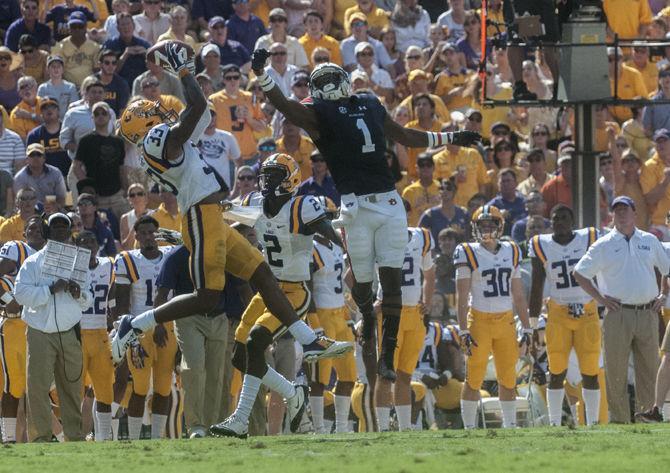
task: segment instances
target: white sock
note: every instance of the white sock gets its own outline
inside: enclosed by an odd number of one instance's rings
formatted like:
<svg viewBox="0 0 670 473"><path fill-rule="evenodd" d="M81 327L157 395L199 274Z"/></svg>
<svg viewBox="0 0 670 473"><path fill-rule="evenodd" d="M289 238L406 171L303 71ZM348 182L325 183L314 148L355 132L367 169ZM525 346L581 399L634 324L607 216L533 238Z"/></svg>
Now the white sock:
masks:
<svg viewBox="0 0 670 473"><path fill-rule="evenodd" d="M132 327L137 329L144 333L154 328L157 324L155 319L154 310L152 309L147 311L146 311L132 319L131 324Z"/></svg>
<svg viewBox="0 0 670 473"><path fill-rule="evenodd" d="M503 421L502 428L512 428L516 427L516 400L510 401L502 401L501 399L500 403L502 412Z"/></svg>
<svg viewBox="0 0 670 473"><path fill-rule="evenodd" d="M238 403L234 413L233 413L237 418L243 422L248 423L249 418L254 403L262 382L259 378L245 373L243 381L242 389L240 393Z"/></svg>
<svg viewBox="0 0 670 473"><path fill-rule="evenodd" d="M96 437L99 430L99 428L97 416L97 400L94 398L91 409L92 418L93 422L93 431Z"/></svg>
<svg viewBox="0 0 670 473"><path fill-rule="evenodd" d="M577 410L577 405L576 403L574 404L570 404L570 408L572 419L573 417L573 421L576 425L578 423Z"/></svg>
<svg viewBox="0 0 670 473"><path fill-rule="evenodd" d="M112 440L114 441L118 441L119 421L119 419L113 418L111 419L112 435Z"/></svg>
<svg viewBox="0 0 670 473"><path fill-rule="evenodd" d="M411 405L400 405L395 407L398 422L398 426L400 431L404 431L411 430Z"/></svg>
<svg viewBox="0 0 670 473"><path fill-rule="evenodd" d="M670 402L665 402L663 405L662 410L662 414L665 422L670 422Z"/></svg>
<svg viewBox="0 0 670 473"><path fill-rule="evenodd" d="M313 396L309 395L309 401L311 409L312 418L314 429L316 434L325 433L324 418L324 400L323 396Z"/></svg>
<svg viewBox="0 0 670 473"><path fill-rule="evenodd" d="M291 334L299 343L303 345L307 345L311 343L316 340L316 336L313 330L302 320L298 320L289 326L288 329Z"/></svg>
<svg viewBox="0 0 670 473"><path fill-rule="evenodd" d="M163 438L164 432L166 425L168 415L158 414L152 413L151 422L151 439L159 439Z"/></svg>
<svg viewBox="0 0 670 473"><path fill-rule="evenodd" d="M2 442L16 442L16 429L17 419L8 417L2 417Z"/></svg>
<svg viewBox="0 0 670 473"><path fill-rule="evenodd" d="M293 383L292 383L272 368L268 366L267 373L262 377L262 382L265 386L279 394L286 399L292 398L296 393L296 389Z"/></svg>
<svg viewBox="0 0 670 473"><path fill-rule="evenodd" d="M390 430L390 407L376 407L375 410L377 418L378 430L381 432Z"/></svg>
<svg viewBox="0 0 670 473"><path fill-rule="evenodd" d="M95 441L102 441L109 440L111 436L112 416L111 412L101 412L95 411L96 426L97 425L95 432Z"/></svg>
<svg viewBox="0 0 670 473"><path fill-rule="evenodd" d="M599 418L600 396L600 389L588 389L582 388L582 395L584 400L585 410L585 421L587 426L591 426L597 424Z"/></svg>
<svg viewBox="0 0 670 473"><path fill-rule="evenodd" d="M551 426L561 426L562 413L562 409L564 397L565 390L563 388L557 389L553 389L547 388L547 404L549 417L549 421Z"/></svg>
<svg viewBox="0 0 670 473"><path fill-rule="evenodd" d="M137 417L127 416L128 426L128 430L129 440L139 440L142 427L142 423L143 417Z"/></svg>
<svg viewBox="0 0 670 473"><path fill-rule="evenodd" d="M332 432L334 423L332 420L324 419L324 429L323 433L325 434L329 434Z"/></svg>
<svg viewBox="0 0 670 473"><path fill-rule="evenodd" d="M56 433L56 437L58 441L58 442L62 443L65 442L64 433L65 432L61 432L57 434Z"/></svg>
<svg viewBox="0 0 670 473"><path fill-rule="evenodd" d="M472 429L476 428L477 424L477 419L478 401L466 400L461 399L460 403L461 405L461 415L465 430L466 429Z"/></svg>
<svg viewBox="0 0 670 473"><path fill-rule="evenodd" d="M349 428L348 423L351 401L351 396L336 395L334 396L335 414L335 425L336 433L349 433Z"/></svg>

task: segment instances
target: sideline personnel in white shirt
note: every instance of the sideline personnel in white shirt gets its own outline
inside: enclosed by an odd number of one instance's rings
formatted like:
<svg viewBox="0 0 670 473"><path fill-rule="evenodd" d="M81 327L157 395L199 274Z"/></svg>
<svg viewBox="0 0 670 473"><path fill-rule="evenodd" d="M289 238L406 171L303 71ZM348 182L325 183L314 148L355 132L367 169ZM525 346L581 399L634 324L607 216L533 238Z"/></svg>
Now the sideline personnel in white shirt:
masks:
<svg viewBox="0 0 670 473"><path fill-rule="evenodd" d="M82 371L82 353L79 332L79 324L83 310L90 308L93 298L86 282L84 291L76 282L42 276L42 266L45 256L46 248L26 259L17 276L14 295L17 302L23 306L22 319L27 323L27 378L28 434L30 442L50 442L52 434L49 392L51 383L54 378L59 397L63 427L66 439L70 441L82 440L81 419ZM49 239L69 244L71 238L71 221L65 214L55 213L49 217L48 226Z"/></svg>
<svg viewBox="0 0 670 473"><path fill-rule="evenodd" d="M670 260L662 245L656 237L635 227L636 210L634 202L629 196L619 196L613 200L611 207L614 213L614 230L596 241L576 265L574 271L575 279L584 290L607 309L603 324L603 334L607 393L611 423L629 423L631 418L627 388L627 376L629 353L633 351L634 361L637 411L652 408L654 400L654 383L659 361L658 346L659 331L658 311L664 305L665 297L659 290L655 270L665 277L670 271ZM597 287L593 282L593 277L597 277Z"/></svg>

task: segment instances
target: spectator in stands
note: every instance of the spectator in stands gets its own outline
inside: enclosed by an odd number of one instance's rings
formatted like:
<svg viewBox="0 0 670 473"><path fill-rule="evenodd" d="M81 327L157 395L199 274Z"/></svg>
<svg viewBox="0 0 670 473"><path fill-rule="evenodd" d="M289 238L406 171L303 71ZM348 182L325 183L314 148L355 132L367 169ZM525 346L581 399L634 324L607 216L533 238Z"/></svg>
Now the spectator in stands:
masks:
<svg viewBox="0 0 670 473"><path fill-rule="evenodd" d="M193 37L189 34L187 32L189 25L188 11L183 5L175 5L170 10L169 16L170 18L170 26L168 30L157 38L157 42L168 40L177 40L185 43L192 47L194 51L197 50L197 43Z"/></svg>
<svg viewBox="0 0 670 473"><path fill-rule="evenodd" d="M218 46L210 43L205 45L200 51L200 55L204 68L203 73L207 75L210 80L213 92L218 92L224 87L223 74L223 65L221 65L220 52Z"/></svg>
<svg viewBox="0 0 670 473"><path fill-rule="evenodd" d="M532 148L526 156L526 159L529 164L529 176L519 184L517 190L527 198L531 192L540 190L545 183L553 177L546 170L546 159L543 150L539 148Z"/></svg>
<svg viewBox="0 0 670 473"><path fill-rule="evenodd" d="M252 94L240 89L241 72L240 67L234 64L227 64L224 68L224 89L209 97L216 111L217 119L217 128L224 130L230 130L238 141L242 158L246 161L252 157L256 149L255 139L253 133L255 131L261 131L265 129L262 112L258 103L253 103Z"/></svg>
<svg viewBox="0 0 670 473"><path fill-rule="evenodd" d="M429 229L435 241L438 241L438 237L445 228L453 229L457 231L461 238L466 238L470 218L466 210L462 207L456 205L454 200L457 190L455 179L442 179L440 182L440 192L441 204L428 209L421 215L418 226Z"/></svg>
<svg viewBox="0 0 670 473"><path fill-rule="evenodd" d="M6 111L11 111L16 104L21 100L17 89L17 82L20 75L18 64L15 64L14 55L10 49L4 46L0 46L0 105L4 107Z"/></svg>
<svg viewBox="0 0 670 473"><path fill-rule="evenodd" d="M632 150L625 147L619 147L616 142L617 138L613 136L613 143L611 143L610 150L613 160L614 174L615 178L614 183L614 190L615 196L624 195L631 197L636 205L636 226L641 229L647 231L649 224L649 209L641 186L640 177L640 170L643 164L637 154Z"/></svg>
<svg viewBox="0 0 670 473"><path fill-rule="evenodd" d="M127 13L121 13L117 15L117 23L119 36L107 39L101 48L111 50L115 52L119 55L116 71L123 79L130 83L145 70L145 56L147 49L151 46L150 43L134 34L135 24L131 15Z"/></svg>
<svg viewBox="0 0 670 473"><path fill-rule="evenodd" d="M569 152L561 155L557 160L559 174L545 183L541 189L541 193L546 204L545 217L549 217L550 210L556 205L560 203L572 208L572 156Z"/></svg>
<svg viewBox="0 0 670 473"><path fill-rule="evenodd" d="M411 104L414 111L415 119L406 124L405 127L428 132L440 132L442 128L442 124L435 116L435 103L428 94L418 94L412 96ZM407 162L406 167L408 171L408 176L413 179L417 177L415 164L418 155L424 152L427 148L407 148Z"/></svg>
<svg viewBox="0 0 670 473"><path fill-rule="evenodd" d="M256 43L259 38L267 33L265 26L262 20L250 12L249 0L232 0L233 8L235 13L230 17L226 23L229 38L238 42L244 46L249 51L253 51Z"/></svg>
<svg viewBox="0 0 670 473"><path fill-rule="evenodd" d="M208 26L210 34L210 43L219 47L220 55L220 60L222 65L232 64L236 65L239 69L246 73L250 67L250 51L240 43L227 37L227 27L224 18L219 16L215 16L209 20Z"/></svg>
<svg viewBox="0 0 670 473"><path fill-rule="evenodd" d="M291 87L291 93L289 98L300 101L306 98L309 94L309 76L306 72L298 71L293 76ZM280 111L275 111L270 122L273 132L273 137L277 140L281 135L281 125L283 121L283 115Z"/></svg>
<svg viewBox="0 0 670 473"><path fill-rule="evenodd" d="M449 296L455 297L456 290L455 277L456 268L453 263L453 254L457 245L463 240L464 236L457 229L446 227L438 233L435 263L436 268L435 272L436 284L435 288L436 292Z"/></svg>
<svg viewBox="0 0 670 473"><path fill-rule="evenodd" d="M356 67L358 46L361 44L369 44L373 50L374 64L382 68L389 68L393 62L389 56L384 46L381 42L370 35L368 31L368 23L366 15L362 13L354 13L349 18L350 27L352 32L350 36L341 41L340 47L344 69L350 71Z"/></svg>
<svg viewBox="0 0 670 473"><path fill-rule="evenodd" d="M15 194L13 188L13 176L9 173L3 170L0 170L0 217L6 218L11 215L14 207Z"/></svg>
<svg viewBox="0 0 670 473"><path fill-rule="evenodd" d="M37 95L40 97L53 97L58 103L59 113L59 117L62 121L70 104L79 100L79 93L76 86L73 83L63 79L64 73L64 61L62 57L54 55L50 55L47 59L48 80L38 85Z"/></svg>
<svg viewBox="0 0 670 473"><path fill-rule="evenodd" d="M143 184L139 183L132 183L128 189L128 201L132 209L122 215L120 221L120 241L122 249L129 251L136 247L134 224L139 218L147 214L147 209L148 199L146 190Z"/></svg>
<svg viewBox="0 0 670 473"><path fill-rule="evenodd" d="M21 138L17 133L7 128L5 125L3 116L0 113L0 170L6 171L13 176L25 163L25 147Z"/></svg>
<svg viewBox="0 0 670 473"><path fill-rule="evenodd" d="M530 148L537 148L542 150L545 158L545 165L548 172L553 173L556 169L557 156L555 151L548 148L548 145L550 133L549 127L543 123L537 123L533 126L529 142Z"/></svg>
<svg viewBox="0 0 670 473"><path fill-rule="evenodd" d="M83 379L81 375L83 358L78 326L82 316L82 312L90 307L93 301L92 293L88 289L91 277L86 273L83 288L75 282L46 275L42 272L46 251L40 251L27 259L18 271L14 296L19 304L24 306L22 316L27 325L27 363L26 367L27 381L28 437L31 442L50 442L52 438L52 410L49 394L54 378L58 395L63 427L66 438L71 441L83 440L81 428L81 401L83 390ZM49 239L61 243L71 243L71 222L65 214L57 213L50 216L48 221Z"/></svg>
<svg viewBox="0 0 670 473"><path fill-rule="evenodd" d="M449 36L449 40L455 42L465 35L465 30L464 26L465 20L465 13L464 0L447 0L450 8L439 16L437 22L441 26L447 29Z"/></svg>
<svg viewBox="0 0 670 473"><path fill-rule="evenodd" d="M159 207L150 214L159 224L159 228L163 228L176 231L181 231L181 225L182 215L178 206L176 196L168 189L164 186L158 186L160 203Z"/></svg>
<svg viewBox="0 0 670 473"><path fill-rule="evenodd" d="M127 82L123 79L115 72L118 61L118 56L113 50L101 50L98 61L99 71L95 73L95 77L98 78L104 87L104 101L110 105L116 116L119 116L127 104L130 97L130 88Z"/></svg>
<svg viewBox="0 0 670 473"><path fill-rule="evenodd" d="M151 44L155 44L160 36L167 32L170 26L170 15L161 12L162 0L141 0L143 12L132 17L137 35Z"/></svg>
<svg viewBox="0 0 670 473"><path fill-rule="evenodd" d="M440 202L440 183L434 177L434 173L435 167L432 155L428 153L422 153L417 158L416 164L418 179L403 190L402 194L402 198L409 203L410 207L407 217L409 226L416 226L420 218L424 211L439 204Z"/></svg>
<svg viewBox="0 0 670 473"><path fill-rule="evenodd" d="M44 146L39 143L33 143L27 147L26 153L27 157L27 164L14 176L14 191L17 192L21 189L29 187L35 190L38 202L46 203L48 196L54 196L59 209L65 205L66 188L64 178L59 169L46 163L46 155Z"/></svg>
<svg viewBox="0 0 670 473"><path fill-rule="evenodd" d="M633 43L632 55L632 59L626 62L627 66L634 68L640 72L643 78L646 88L649 93L653 93L657 91L658 87L659 70L656 66L656 64L650 61L650 49L640 42Z"/></svg>
<svg viewBox="0 0 670 473"><path fill-rule="evenodd" d="M236 198L240 200L250 193L258 189L258 178L256 173L252 167L247 165L242 165L237 170L236 183L232 197Z"/></svg>
<svg viewBox="0 0 670 473"><path fill-rule="evenodd" d="M493 165L488 171L489 176L494 189L497 190L497 181L500 171L505 168L514 168L516 173L520 170L516 161L516 150L510 141L506 140L500 140L502 141L497 141L493 147L492 159Z"/></svg>
<svg viewBox="0 0 670 473"><path fill-rule="evenodd" d="M254 162L252 168L255 174L259 175L260 166L268 157L277 152L276 140L271 137L266 137L259 140L257 148L257 152L252 161ZM281 126L277 128L281 129Z"/></svg>
<svg viewBox="0 0 670 473"><path fill-rule="evenodd" d="M622 48L618 48L618 55L614 47L608 47L607 50L609 65L609 74L611 90L612 95L622 99L646 98L648 94L643 78L639 71L634 68L627 66L623 63L624 57ZM631 118L632 114L630 108L625 106L614 106L610 108L610 112L615 119L620 123ZM617 84L617 89L615 92L614 74L618 75ZM617 60L617 63L615 67L615 55Z"/></svg>
<svg viewBox="0 0 670 473"><path fill-rule="evenodd" d="M127 178L124 164L125 152L123 140L109 133L109 124L113 113L110 106L105 102L98 102L92 106L93 119L95 124L95 130L81 138L73 163L73 171L78 181L87 177L94 179L98 196L98 202L102 208L110 208L118 220L128 209L128 204L125 198L125 188L127 188Z"/></svg>
<svg viewBox="0 0 670 473"><path fill-rule="evenodd" d="M450 111L459 110L466 110L470 105L470 100L464 96L465 85L472 72L461 65L455 44L451 43L446 43L440 47L439 57L444 61L445 66L437 76L434 81L434 86L435 94L441 98Z"/></svg>
<svg viewBox="0 0 670 473"><path fill-rule="evenodd" d="M106 256L110 257L115 256L117 252L114 237L111 230L103 221L97 210L97 199L93 194L83 193L78 196L77 203L77 211L82 221L82 225L83 229L91 231L95 234L100 248L100 256ZM0 227L0 235L2 233Z"/></svg>
<svg viewBox="0 0 670 473"><path fill-rule="evenodd" d="M303 47L307 56L311 58L313 50L317 47L323 47L329 51L330 55L330 61L341 66L343 63L338 41L334 38L325 34L323 25L324 19L322 14L315 10L309 10L304 14L303 21L305 28L305 33L299 38L299 42ZM311 67L316 66L312 61Z"/></svg>
<svg viewBox="0 0 670 473"><path fill-rule="evenodd" d="M379 39L382 43L392 63L388 70L393 78L403 75L405 72L405 67L404 56L397 48L396 35L394 30L389 27L385 27L380 33Z"/></svg>
<svg viewBox="0 0 670 473"><path fill-rule="evenodd" d="M63 58L65 67L64 74L64 79L80 86L85 78L92 74L94 69L98 62L98 55L100 51L100 45L97 43L87 38L86 29L86 18L84 14L80 12L73 12L70 16L68 23L71 34L67 37L55 45L52 49L52 54L57 55Z"/></svg>
<svg viewBox="0 0 670 473"><path fill-rule="evenodd" d="M104 26L104 30L106 34L106 39L117 37L119 34L117 22L118 14L123 13L129 13L130 7L129 0L112 0L112 13L105 21Z"/></svg>
<svg viewBox="0 0 670 473"><path fill-rule="evenodd" d="M608 153L602 153L598 156L599 162L599 185L602 193L606 200L607 206L610 206L612 201L615 197L614 192L615 180L612 156Z"/></svg>
<svg viewBox="0 0 670 473"><path fill-rule="evenodd" d="M632 38L645 37L649 26L652 21L652 13L650 9L648 1L634 1L632 2L624 0L603 0L603 10L606 16L610 35L617 34L621 40L632 39Z"/></svg>
<svg viewBox="0 0 670 473"><path fill-rule="evenodd" d="M518 243L526 241L528 239L526 230L530 219L537 216L542 219L545 230L551 227L551 221L545 218L546 206L543 197L539 190L533 190L525 197L525 207L527 215L514 223L511 232L512 239Z"/></svg>
<svg viewBox="0 0 670 473"><path fill-rule="evenodd" d="M464 28L465 35L458 40L456 44L459 52L463 55L467 69L477 70L481 56L481 22L478 14L472 10L465 13Z"/></svg>
<svg viewBox="0 0 670 473"><path fill-rule="evenodd" d="M147 70L134 79L131 94L133 96L139 95L143 94L142 84L145 79L150 76L155 78L159 81L161 93L175 97L184 105L186 101L184 94L183 89L179 79L175 75L165 72L163 68L147 60L146 62Z"/></svg>
<svg viewBox="0 0 670 473"><path fill-rule="evenodd" d="M310 157L315 148L314 144L310 138L302 134L300 128L296 126L287 119L283 119L281 123L281 136L276 141L278 153L286 153L293 157L300 168L303 180L310 176L312 171L310 161Z"/></svg>
<svg viewBox="0 0 670 473"><path fill-rule="evenodd" d="M303 174L303 183L298 187L298 195L308 195L325 196L329 198L339 207L340 203L340 195L336 189L334 181L329 172L324 158L316 148L310 155L310 159L312 170L310 178Z"/></svg>
<svg viewBox="0 0 670 473"><path fill-rule="evenodd" d="M345 33L347 36L352 34L351 23L351 17L357 13L361 13L365 15L367 19L369 31L369 34L375 38L379 38L383 29L388 28L390 24L389 13L381 8L372 0L356 0L356 5L350 7L345 11L344 18Z"/></svg>
<svg viewBox="0 0 670 473"><path fill-rule="evenodd" d="M663 241L670 241L670 230L665 224L665 216L670 206L670 169L670 130L663 128L656 131L653 136L656 147L656 151L652 158L648 159L643 165L640 177L640 182L643 193L650 212L650 230L658 232L663 236Z"/></svg>
<svg viewBox="0 0 670 473"><path fill-rule="evenodd" d="M269 49L271 55L269 64L266 66L265 71L275 82L279 87L285 96L289 96L291 92L291 88L293 77L299 69L295 66L288 63L287 60L287 48L281 43L273 43Z"/></svg>
<svg viewBox="0 0 670 473"><path fill-rule="evenodd" d="M217 17L224 18L228 18L232 13L232 2L216 0L194 0L192 5L191 16L198 24L202 30L206 30L212 26L207 23L212 19Z"/></svg>
<svg viewBox="0 0 670 473"><path fill-rule="evenodd" d="M670 104L659 104L657 105L648 105L643 110L642 121L646 132L648 136L652 135L654 131L663 128L670 129ZM670 65L666 64L661 67L659 71L658 90L656 94L652 97L652 101L670 100Z"/></svg>
<svg viewBox="0 0 670 473"><path fill-rule="evenodd" d="M210 123L201 136L197 145L203 158L224 180L229 190L233 188L233 183L235 170L239 162L240 154L240 150L237 141L232 133L216 128L217 119L216 114L216 109L210 104L209 109L212 115Z"/></svg>
<svg viewBox="0 0 670 473"><path fill-rule="evenodd" d="M498 175L498 185L499 193L487 203L496 207L502 211L505 219L504 235L511 235L512 225L518 220L527 215L524 197L516 190L517 186L517 179L515 170L509 167L501 169Z"/></svg>
<svg viewBox="0 0 670 473"><path fill-rule="evenodd" d="M71 34L68 20L74 12L80 13L84 15L86 21L95 22L100 18L100 13L98 9L98 3L94 0L87 1L91 6L92 10L82 5L75 5L75 1L66 1L63 3L54 5L55 0L47 0L45 9L53 5L46 13L44 17L44 23L51 27L54 39L57 43Z"/></svg>
<svg viewBox="0 0 670 473"><path fill-rule="evenodd" d="M37 82L39 84L45 81L47 77L47 68L46 63L49 53L46 51L38 49L38 46L33 36L24 33L19 40L19 51L23 61L23 74L26 76L32 76Z"/></svg>
<svg viewBox="0 0 670 473"><path fill-rule="evenodd" d="M4 39L6 31L11 24L13 22L21 16L21 11L18 0L9 0L3 4L3 7L0 11L0 38Z"/></svg>
<svg viewBox="0 0 670 473"><path fill-rule="evenodd" d="M392 27L396 32L398 47L399 51L406 51L409 46L414 45L423 49L429 45L428 38L428 32L430 24L430 18L428 12L421 7L416 0L398 0L390 17Z"/></svg>
<svg viewBox="0 0 670 473"><path fill-rule="evenodd" d="M4 243L8 241L15 240L22 241L24 238L24 231L27 221L36 214L37 195L36 190L30 187L24 187L16 192L16 212L0 224L0 242Z"/></svg>
<svg viewBox="0 0 670 473"><path fill-rule="evenodd" d="M51 44L51 30L47 25L38 21L38 0L21 0L21 18L13 22L8 28L5 36L4 45L14 52L18 52L19 40L23 34L29 34L34 37L40 49L48 50Z"/></svg>
<svg viewBox="0 0 670 473"><path fill-rule="evenodd" d="M153 102L159 102L165 109L175 111L178 115L184 108L184 104L179 99L172 95L162 93L160 82L154 75L145 75L140 83L141 96L146 99Z"/></svg>
<svg viewBox="0 0 670 473"><path fill-rule="evenodd" d="M59 118L59 105L56 99L51 97L42 97L40 104L40 109L42 124L31 130L28 134L26 141L27 145L38 143L44 147L46 155L46 164L53 166L59 169L64 178L66 177L70 167L71 161L67 153L61 146L59 137L61 129L61 122Z"/></svg>
<svg viewBox="0 0 670 473"><path fill-rule="evenodd" d="M352 92L365 92L369 93L371 89L371 83L369 77L367 73L361 70L354 70L350 75L351 88Z"/></svg>
<svg viewBox="0 0 670 473"><path fill-rule="evenodd" d="M14 109L10 112L10 120L12 129L25 141L28 133L40 123L39 109L40 99L37 95L37 83L33 77L29 76L25 76L20 78L17 84L18 89L21 100Z"/></svg>
<svg viewBox="0 0 670 473"><path fill-rule="evenodd" d="M435 104L435 114L438 120L445 123L450 120L450 115L447 108L442 100L439 96L430 93L428 88L430 78L428 74L422 70L412 70L408 76L408 82L410 93L399 105L408 107L410 114L410 119L415 119L414 111L411 105L414 96L421 94L428 94Z"/></svg>
<svg viewBox="0 0 670 473"><path fill-rule="evenodd" d="M359 42L355 47L356 70L362 71L366 73L370 81L370 86L373 92L388 104L393 103L394 85L390 75L386 70L377 66L375 58L376 54L375 49L372 44L365 42ZM381 47L382 50L386 51Z"/></svg>
<svg viewBox="0 0 670 473"><path fill-rule="evenodd" d="M260 37L255 44L254 49L263 48L268 49L273 43L280 43L284 45L287 51L287 63L302 68L307 68L309 65L309 61L304 49L296 37L287 34L287 29L288 21L286 12L281 8L273 8L269 14L269 19L270 33Z"/></svg>

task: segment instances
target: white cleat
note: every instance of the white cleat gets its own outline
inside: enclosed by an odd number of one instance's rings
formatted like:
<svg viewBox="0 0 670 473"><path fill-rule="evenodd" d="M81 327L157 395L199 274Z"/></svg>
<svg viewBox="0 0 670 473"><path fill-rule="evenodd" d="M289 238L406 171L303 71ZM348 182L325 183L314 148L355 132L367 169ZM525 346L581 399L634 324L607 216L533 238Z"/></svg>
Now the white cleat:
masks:
<svg viewBox="0 0 670 473"><path fill-rule="evenodd" d="M287 408L287 415L289 420L290 430L293 433L298 432L306 406L306 402L308 391L307 386L301 385L295 385L296 394L292 397L286 400Z"/></svg>
<svg viewBox="0 0 670 473"><path fill-rule="evenodd" d="M131 323L134 317L132 314L126 314L121 317L118 328L111 343L112 359L114 364L118 364L122 362L131 343L137 340L137 329L133 328Z"/></svg>
<svg viewBox="0 0 670 473"><path fill-rule="evenodd" d="M303 345L303 356L305 362L313 362L325 358L332 358L339 357L354 349L353 342L338 341L322 336L318 336L313 342L307 345Z"/></svg>

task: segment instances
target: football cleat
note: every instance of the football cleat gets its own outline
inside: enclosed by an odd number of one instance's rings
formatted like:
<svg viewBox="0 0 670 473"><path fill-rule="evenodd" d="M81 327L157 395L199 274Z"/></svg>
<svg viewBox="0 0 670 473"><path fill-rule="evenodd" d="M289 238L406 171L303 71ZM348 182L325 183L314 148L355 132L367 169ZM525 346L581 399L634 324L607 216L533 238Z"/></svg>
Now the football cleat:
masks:
<svg viewBox="0 0 670 473"><path fill-rule="evenodd" d="M241 439L246 439L248 435L248 424L240 420L233 414L220 423L210 426L209 430L210 434L219 437L233 437Z"/></svg>
<svg viewBox="0 0 670 473"><path fill-rule="evenodd" d="M287 414L289 422L290 430L293 433L298 432L306 406L306 401L308 393L308 389L307 386L294 384L296 392L294 396L286 400L287 408Z"/></svg>
<svg viewBox="0 0 670 473"><path fill-rule="evenodd" d="M204 427L194 427L191 431L189 438L190 439L195 439L202 438L206 437L207 433Z"/></svg>
<svg viewBox="0 0 670 473"><path fill-rule="evenodd" d="M316 361L323 358L332 358L341 356L348 352L353 350L353 343L350 342L336 341L323 336L318 336L313 342L307 345L303 345L303 351L304 361L308 363Z"/></svg>
<svg viewBox="0 0 670 473"><path fill-rule="evenodd" d="M131 323L134 317L132 314L126 314L121 317L119 324L111 344L112 352L112 359L115 364L119 364L124 358L128 349L133 342L137 340L137 336L138 332L137 329L133 328Z"/></svg>
<svg viewBox="0 0 670 473"><path fill-rule="evenodd" d="M650 409L646 411L639 413L635 414L635 420L642 423L652 423L663 422L664 420L663 416L658 407L655 406Z"/></svg>

